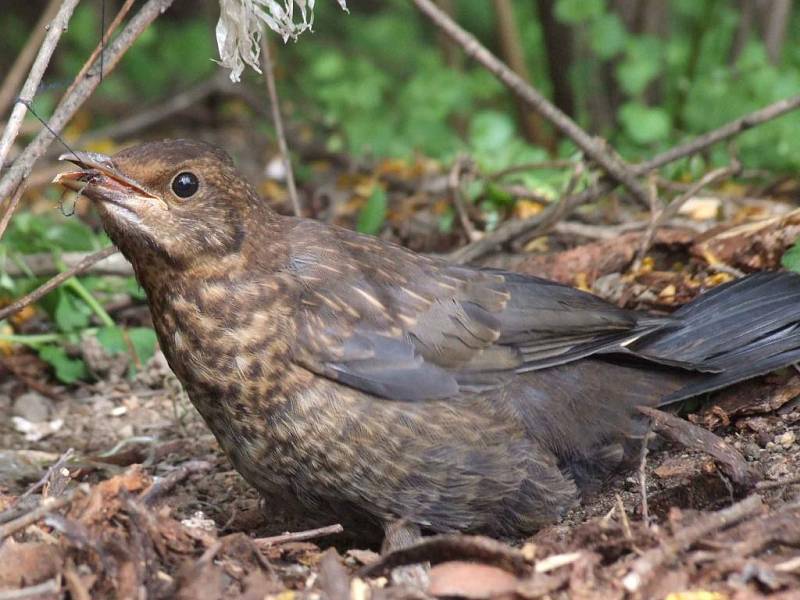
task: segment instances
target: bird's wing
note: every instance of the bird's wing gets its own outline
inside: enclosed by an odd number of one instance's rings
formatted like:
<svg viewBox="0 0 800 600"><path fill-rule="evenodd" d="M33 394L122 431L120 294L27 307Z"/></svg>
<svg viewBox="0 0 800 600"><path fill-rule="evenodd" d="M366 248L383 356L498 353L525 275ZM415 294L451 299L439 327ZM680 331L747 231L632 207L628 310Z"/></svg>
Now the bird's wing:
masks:
<svg viewBox="0 0 800 600"><path fill-rule="evenodd" d="M622 344L665 324L661 321L645 322L634 313L618 308L590 294L541 279L500 271L454 266L369 237L302 220L294 239L303 240L290 247L288 269L299 283L295 316L296 339L293 359L310 370L371 394L394 400L419 400L451 397L466 391L478 391L500 385L516 372L560 364Z"/></svg>

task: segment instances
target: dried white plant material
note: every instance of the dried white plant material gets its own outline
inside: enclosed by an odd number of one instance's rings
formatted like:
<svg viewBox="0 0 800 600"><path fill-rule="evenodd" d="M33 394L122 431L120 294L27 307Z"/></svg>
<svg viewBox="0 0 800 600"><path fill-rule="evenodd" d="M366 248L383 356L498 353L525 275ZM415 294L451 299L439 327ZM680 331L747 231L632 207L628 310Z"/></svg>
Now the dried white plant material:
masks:
<svg viewBox="0 0 800 600"><path fill-rule="evenodd" d="M220 56L220 64L224 67L231 69L230 77L233 82L239 81L246 64L257 72L262 73L259 64L260 42L264 26L279 34L285 42L312 28L315 0L220 0L221 13L216 29L216 35ZM346 0L336 0L342 9L347 11Z"/></svg>

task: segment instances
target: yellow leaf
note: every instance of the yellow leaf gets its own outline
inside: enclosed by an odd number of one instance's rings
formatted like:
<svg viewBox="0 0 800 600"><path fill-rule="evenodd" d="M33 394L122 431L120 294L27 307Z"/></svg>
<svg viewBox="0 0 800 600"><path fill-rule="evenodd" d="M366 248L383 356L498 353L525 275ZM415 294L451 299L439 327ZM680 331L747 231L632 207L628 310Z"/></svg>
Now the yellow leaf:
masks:
<svg viewBox="0 0 800 600"><path fill-rule="evenodd" d="M676 293L676 289L673 284L669 284L659 293L659 297L664 298L669 298L674 297Z"/></svg>
<svg viewBox="0 0 800 600"><path fill-rule="evenodd" d="M674 593L670 593L664 600L727 600L728 596L722 593L703 590L696 590L692 591L687 591Z"/></svg>
<svg viewBox="0 0 800 600"><path fill-rule="evenodd" d="M733 278L729 273L718 272L710 276L706 279L704 283L708 286L716 286L727 282L732 280Z"/></svg>
<svg viewBox="0 0 800 600"><path fill-rule="evenodd" d="M713 219L717 217L721 206L721 199L714 197L692 197L683 204L679 210L679 214L689 216L691 219L699 221Z"/></svg>
<svg viewBox="0 0 800 600"><path fill-rule="evenodd" d="M519 199L514 205L514 215L516 218L523 219L539 214L543 210L543 206L541 203L527 199Z"/></svg>

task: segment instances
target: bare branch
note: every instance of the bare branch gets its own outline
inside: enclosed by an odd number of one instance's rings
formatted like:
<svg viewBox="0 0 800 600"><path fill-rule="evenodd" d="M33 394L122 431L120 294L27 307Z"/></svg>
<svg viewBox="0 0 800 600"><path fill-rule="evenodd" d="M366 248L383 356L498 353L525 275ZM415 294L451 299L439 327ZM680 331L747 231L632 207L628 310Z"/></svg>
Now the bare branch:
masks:
<svg viewBox="0 0 800 600"><path fill-rule="evenodd" d="M676 197L666 206L659 211L654 213L643 238L632 268L635 272L640 267L643 260L652 243L657 229L678 213L682 206L704 188L723 178L733 175L740 169L741 165L737 162L733 165L713 170L707 173L684 193Z"/></svg>
<svg viewBox="0 0 800 600"><path fill-rule="evenodd" d="M0 88L0 116L5 114L16 96L25 75L29 70L48 31L47 24L51 22L59 10L61 0L50 0L46 8L41 14L22 50L17 56L13 65L4 75L4 79Z"/></svg>
<svg viewBox="0 0 800 600"><path fill-rule="evenodd" d="M26 81L13 108L12 112L0 141L0 171L4 164L9 151L18 134L28 108L28 104L33 100L42 78L60 38L64 31L79 0L64 0L64 1L55 17L50 23L45 37Z"/></svg>
<svg viewBox="0 0 800 600"><path fill-rule="evenodd" d="M173 0L148 0L117 37L107 47L104 60L104 68L106 73L111 71L134 42L149 25L154 20L172 4ZM0 199L6 198L13 194L31 172L34 164L45 152L55 137L45 127L17 158L0 181ZM100 83L99 65L95 64L85 73L83 78L75 82L65 94L49 120L49 127L57 133L61 131Z"/></svg>
<svg viewBox="0 0 800 600"><path fill-rule="evenodd" d="M481 44L476 38L462 28L430 0L413 0L415 5L451 38L461 46L466 54L479 62L523 100L569 138L589 157L594 161L613 179L626 187L643 206L648 206L647 192L638 181L631 167L623 160L603 141L588 134L570 118Z"/></svg>
<svg viewBox="0 0 800 600"><path fill-rule="evenodd" d="M80 274L94 264L110 256L118 251L113 245L88 256L79 263L70 269L54 277L33 291L0 310L0 321L15 313L43 297L48 293L62 284L73 276Z"/></svg>
<svg viewBox="0 0 800 600"><path fill-rule="evenodd" d="M672 148L646 161L633 166L635 174L640 176L680 159L697 153L715 144L725 140L756 126L779 117L800 107L800 94L776 102L732 121L718 128Z"/></svg>
<svg viewBox="0 0 800 600"><path fill-rule="evenodd" d="M272 116L280 152L282 156L286 173L287 187L295 216L303 216L297 192L291 160L286 140L274 76L274 66L271 58L268 39L264 36L261 41L262 53L262 64L272 111Z"/></svg>

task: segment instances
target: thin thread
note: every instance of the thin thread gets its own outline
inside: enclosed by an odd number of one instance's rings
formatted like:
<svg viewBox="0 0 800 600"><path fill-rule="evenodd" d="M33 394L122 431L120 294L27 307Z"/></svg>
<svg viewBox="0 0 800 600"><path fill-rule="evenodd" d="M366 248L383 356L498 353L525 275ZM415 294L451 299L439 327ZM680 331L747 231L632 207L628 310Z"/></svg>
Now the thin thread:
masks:
<svg viewBox="0 0 800 600"><path fill-rule="evenodd" d="M58 205L59 210L64 217L71 217L75 214L78 201L82 196L83 188L78 191L75 197L72 208L69 212L65 211L65 204L64 200L68 192L67 191L63 192L59 198Z"/></svg>
<svg viewBox="0 0 800 600"><path fill-rule="evenodd" d="M77 154L63 139L57 132L53 130L45 120L37 114L37 113L33 108L31 102L27 100L18 97L15 102L24 104L28 110L54 137L56 139L80 162L81 160Z"/></svg>

